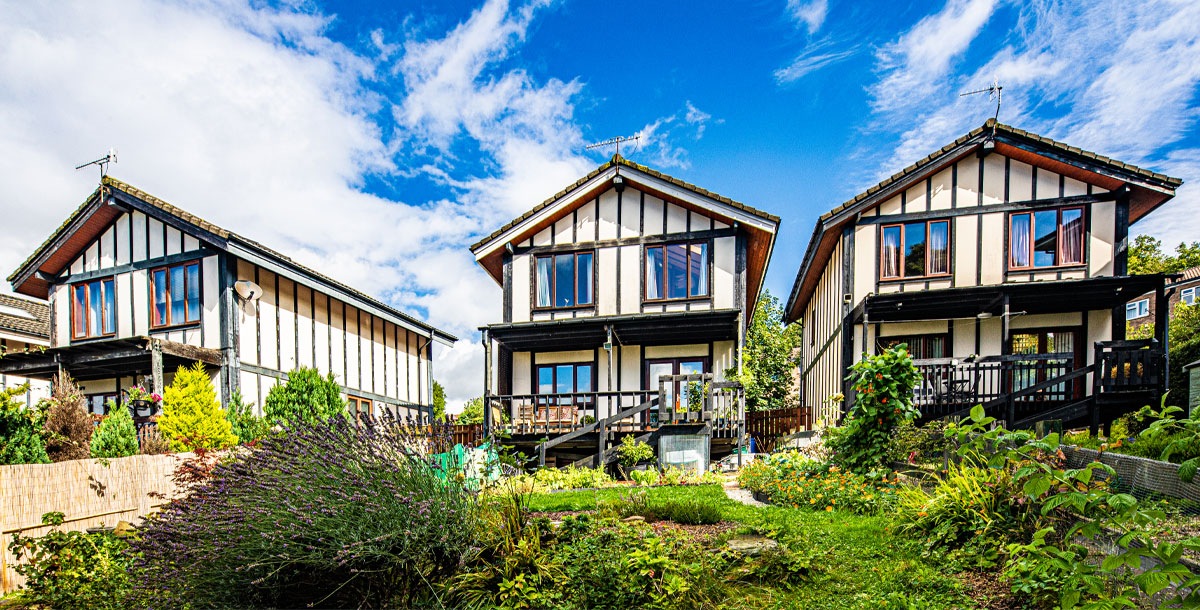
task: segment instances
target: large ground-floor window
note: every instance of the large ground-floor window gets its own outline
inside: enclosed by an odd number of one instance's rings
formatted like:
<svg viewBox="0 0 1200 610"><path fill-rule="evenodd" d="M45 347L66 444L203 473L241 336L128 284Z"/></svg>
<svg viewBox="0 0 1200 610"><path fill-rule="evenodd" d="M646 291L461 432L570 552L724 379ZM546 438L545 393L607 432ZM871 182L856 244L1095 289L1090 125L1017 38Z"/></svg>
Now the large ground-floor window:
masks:
<svg viewBox="0 0 1200 610"><path fill-rule="evenodd" d="M710 366L708 357L684 357L684 358L650 359L646 360L645 378L647 391L658 391L660 377L665 376L688 375L696 375L709 372ZM666 394L665 400L677 410L686 410L688 402L688 390L687 385L677 381L667 383L664 389Z"/></svg>

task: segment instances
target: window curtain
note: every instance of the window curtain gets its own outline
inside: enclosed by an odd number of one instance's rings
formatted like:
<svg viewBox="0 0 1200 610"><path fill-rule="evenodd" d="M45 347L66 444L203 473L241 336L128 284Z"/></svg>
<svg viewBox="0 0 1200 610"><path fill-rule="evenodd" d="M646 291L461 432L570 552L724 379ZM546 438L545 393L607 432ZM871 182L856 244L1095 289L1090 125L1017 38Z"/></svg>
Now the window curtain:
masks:
<svg viewBox="0 0 1200 610"><path fill-rule="evenodd" d="M929 270L930 274L944 274L949 272L948 263L948 223L942 222L930 223L930 244L929 242L931 260Z"/></svg>
<svg viewBox="0 0 1200 610"><path fill-rule="evenodd" d="M1030 267L1030 261L1030 214L1018 214L1011 217L1010 234L1010 267Z"/></svg>
<svg viewBox="0 0 1200 610"><path fill-rule="evenodd" d="M1062 225L1061 264L1083 263L1083 242L1084 232L1082 210L1076 209L1062 211Z"/></svg>
<svg viewBox="0 0 1200 610"><path fill-rule="evenodd" d="M551 269L553 260L551 257L537 258L537 307L547 307L551 306L551 288L552 282Z"/></svg>
<svg viewBox="0 0 1200 610"><path fill-rule="evenodd" d="M882 274L884 278L899 277L900 271L900 231L899 227L891 227L883 229L883 267Z"/></svg>
<svg viewBox="0 0 1200 610"><path fill-rule="evenodd" d="M664 296L662 292L663 250L660 246L655 248L648 248L646 251L647 258L646 265L646 298L651 299L660 299Z"/></svg>

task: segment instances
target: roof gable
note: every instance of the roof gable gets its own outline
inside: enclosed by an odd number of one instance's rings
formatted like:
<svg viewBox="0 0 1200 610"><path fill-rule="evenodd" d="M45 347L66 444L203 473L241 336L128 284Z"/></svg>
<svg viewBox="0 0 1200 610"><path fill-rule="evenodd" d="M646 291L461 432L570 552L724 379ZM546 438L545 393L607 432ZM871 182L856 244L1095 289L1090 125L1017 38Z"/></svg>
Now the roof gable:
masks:
<svg viewBox="0 0 1200 610"><path fill-rule="evenodd" d="M861 214L970 154L989 154L993 152L1109 190L1115 190L1123 186L1130 186L1130 223L1136 222L1173 197L1182 180L1151 171L988 119L985 124L910 165L822 215L817 222L790 295L786 310L789 321L798 320L834 248L841 229Z"/></svg>

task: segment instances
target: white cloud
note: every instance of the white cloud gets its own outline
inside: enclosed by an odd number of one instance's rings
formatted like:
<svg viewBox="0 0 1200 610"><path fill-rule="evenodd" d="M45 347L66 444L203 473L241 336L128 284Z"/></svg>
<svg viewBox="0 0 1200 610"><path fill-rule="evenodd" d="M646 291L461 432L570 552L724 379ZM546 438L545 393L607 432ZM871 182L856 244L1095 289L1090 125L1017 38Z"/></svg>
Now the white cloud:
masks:
<svg viewBox="0 0 1200 610"><path fill-rule="evenodd" d="M881 47L877 53L877 58L883 78L870 89L873 109L877 112L896 112L919 106L946 86L942 77L950 70L954 61L964 53L991 17L997 4L997 0L949 0L942 10L924 18L898 40Z"/></svg>
<svg viewBox="0 0 1200 610"><path fill-rule="evenodd" d="M815 33L823 24L828 12L828 0L787 0L787 13L798 26L804 26L810 34Z"/></svg>
<svg viewBox="0 0 1200 610"><path fill-rule="evenodd" d="M634 135L639 139L633 150L625 149L623 156L645 164L660 168L686 169L690 166L687 149L675 143L681 140L701 140L709 123L722 124L724 119L714 119L710 114L699 109L689 99L683 109L670 115L658 118L647 124Z"/></svg>
<svg viewBox="0 0 1200 610"><path fill-rule="evenodd" d="M795 57L790 64L775 71L774 76L778 84L788 84L796 81L811 73L851 57L857 52L857 48L852 48L834 51L828 49L832 46L829 40L811 44Z"/></svg>

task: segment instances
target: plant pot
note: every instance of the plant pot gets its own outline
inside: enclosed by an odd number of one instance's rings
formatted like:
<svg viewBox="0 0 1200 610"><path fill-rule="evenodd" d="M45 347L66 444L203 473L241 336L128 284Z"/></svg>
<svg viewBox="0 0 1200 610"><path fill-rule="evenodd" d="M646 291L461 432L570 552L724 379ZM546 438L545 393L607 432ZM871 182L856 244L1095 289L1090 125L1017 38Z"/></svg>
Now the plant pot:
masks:
<svg viewBox="0 0 1200 610"><path fill-rule="evenodd" d="M148 417L154 414L155 406L151 401L143 400L131 400L128 405L134 417Z"/></svg>

